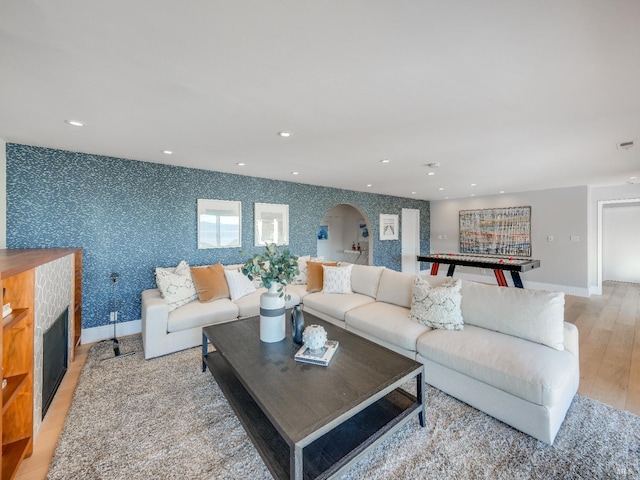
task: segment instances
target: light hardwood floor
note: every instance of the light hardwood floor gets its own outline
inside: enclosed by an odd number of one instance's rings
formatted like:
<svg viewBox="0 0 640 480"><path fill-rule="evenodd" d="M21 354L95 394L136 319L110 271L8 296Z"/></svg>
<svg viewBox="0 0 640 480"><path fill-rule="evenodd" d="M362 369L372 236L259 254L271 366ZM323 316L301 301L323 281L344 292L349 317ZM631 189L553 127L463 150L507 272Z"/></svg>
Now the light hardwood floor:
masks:
<svg viewBox="0 0 640 480"><path fill-rule="evenodd" d="M581 371L580 394L624 410L640 415L640 284L605 282L602 295L589 298L566 296L565 320L576 325L580 335L580 365ZM16 480L38 480L46 477L50 461L71 402L74 390L91 345L83 345L77 350L76 359L69 369L53 402L37 437L33 455L24 461L16 476Z"/></svg>

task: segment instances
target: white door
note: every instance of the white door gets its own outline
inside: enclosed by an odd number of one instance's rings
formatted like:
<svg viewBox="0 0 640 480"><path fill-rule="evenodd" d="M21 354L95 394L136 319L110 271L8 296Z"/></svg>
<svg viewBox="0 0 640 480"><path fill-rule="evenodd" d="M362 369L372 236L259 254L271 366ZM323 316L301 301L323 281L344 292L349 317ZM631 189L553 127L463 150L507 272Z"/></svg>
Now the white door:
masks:
<svg viewBox="0 0 640 480"><path fill-rule="evenodd" d="M420 210L416 209L402 209L401 222L401 236L402 262L401 267L403 272L414 274L419 274L419 270L420 266L417 257L420 253Z"/></svg>

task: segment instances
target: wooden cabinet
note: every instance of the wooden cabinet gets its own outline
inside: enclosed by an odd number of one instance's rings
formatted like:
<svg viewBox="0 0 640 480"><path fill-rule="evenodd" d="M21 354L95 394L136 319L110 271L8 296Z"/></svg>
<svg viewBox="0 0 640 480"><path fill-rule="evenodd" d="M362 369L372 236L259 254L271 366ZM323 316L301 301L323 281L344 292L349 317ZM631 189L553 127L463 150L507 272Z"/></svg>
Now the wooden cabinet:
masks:
<svg viewBox="0 0 640 480"><path fill-rule="evenodd" d="M33 349L34 319L34 289L35 277L33 268L2 280L2 287L5 294L5 302L9 302L13 310L11 314L3 319L2 362L3 379L8 380L2 391L2 472L2 480L11 479L15 473L19 464L25 456L31 455L33 448L33 368L34 354Z"/></svg>
<svg viewBox="0 0 640 480"><path fill-rule="evenodd" d="M80 249L32 249L27 250L0 250L0 291L4 292L4 302L10 303L13 312L3 319L3 331L0 353L2 360L2 378L7 381L2 390L2 415L0 425L0 432L2 440L1 475L0 480L8 480L13 478L23 458L30 456L33 450L34 412L34 331L36 320L35 303L36 293L36 267L68 255L74 255L74 278L71 325L73 344L71 351L73 359L74 347L79 343L81 327L81 272L82 258Z"/></svg>

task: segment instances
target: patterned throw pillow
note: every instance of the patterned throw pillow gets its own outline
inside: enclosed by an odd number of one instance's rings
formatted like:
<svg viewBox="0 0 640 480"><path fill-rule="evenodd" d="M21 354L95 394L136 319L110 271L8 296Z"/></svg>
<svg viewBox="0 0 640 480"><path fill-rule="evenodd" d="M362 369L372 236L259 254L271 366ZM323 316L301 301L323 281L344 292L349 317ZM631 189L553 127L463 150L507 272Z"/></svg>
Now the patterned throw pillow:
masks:
<svg viewBox="0 0 640 480"><path fill-rule="evenodd" d="M337 266L337 262L318 262L309 261L307 264L307 292L320 292L323 288L323 266Z"/></svg>
<svg viewBox="0 0 640 480"><path fill-rule="evenodd" d="M170 312L196 299L197 295L188 264L183 261L175 268L164 268L160 267L156 268L156 284L162 296L167 302Z"/></svg>
<svg viewBox="0 0 640 480"><path fill-rule="evenodd" d="M353 265L352 264L342 267L335 266L337 267L323 265L323 287L322 292L326 294L352 294L351 283L351 272Z"/></svg>
<svg viewBox="0 0 640 480"><path fill-rule="evenodd" d="M256 292L256 289L252 281L240 271L225 268L224 273L227 282L231 300L234 301L242 297L250 294Z"/></svg>
<svg viewBox="0 0 640 480"><path fill-rule="evenodd" d="M426 278L417 275L414 283L410 315L410 319L435 329L460 330L464 329L464 324L461 312L461 281L458 279L449 279L437 287L432 287Z"/></svg>

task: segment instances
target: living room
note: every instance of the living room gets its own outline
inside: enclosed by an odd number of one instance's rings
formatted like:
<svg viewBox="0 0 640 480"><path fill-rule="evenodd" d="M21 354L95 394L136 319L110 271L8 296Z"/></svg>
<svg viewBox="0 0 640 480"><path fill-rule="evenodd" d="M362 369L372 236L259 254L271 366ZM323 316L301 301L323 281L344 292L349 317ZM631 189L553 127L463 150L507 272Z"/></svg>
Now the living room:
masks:
<svg viewBox="0 0 640 480"><path fill-rule="evenodd" d="M637 34L632 28L640 14L633 1L604 7L594 2L532 9L493 2L487 9L474 6L356 4L326 7L277 2L271 6L185 6L178 10L166 3L129 13L127 4L88 8L65 2L55 8L36 2L10 2L1 23L3 61L0 70L5 85L0 123L0 206L0 248L80 247L84 250L82 344L112 338L112 273L118 273L118 336L141 332L140 292L155 285L154 268L175 266L183 259L193 265L241 263L254 247L254 204L289 205L291 251L304 256L317 252L316 230L326 212L337 205L355 205L371 224L371 264L401 271L402 242L379 239L378 220L381 214L401 215L402 209L420 210L419 252L458 252L458 213L463 210L527 205L532 207L532 255L542 267L522 275L526 286L586 299L603 295L605 280L616 280L603 274L603 248L609 234L602 221L611 210L625 205L637 218L640 199L640 160L637 139L640 128L640 107L635 89L640 77ZM242 248L197 249L196 203L200 198L242 202ZM464 278L492 282L491 273L459 268ZM640 263L631 238L624 242L628 263ZM85 122L77 127L65 121Z"/></svg>

